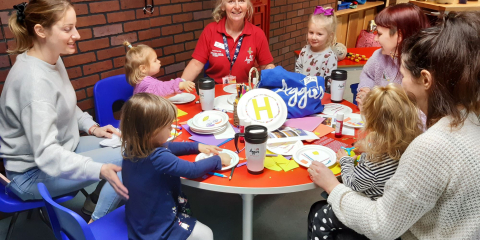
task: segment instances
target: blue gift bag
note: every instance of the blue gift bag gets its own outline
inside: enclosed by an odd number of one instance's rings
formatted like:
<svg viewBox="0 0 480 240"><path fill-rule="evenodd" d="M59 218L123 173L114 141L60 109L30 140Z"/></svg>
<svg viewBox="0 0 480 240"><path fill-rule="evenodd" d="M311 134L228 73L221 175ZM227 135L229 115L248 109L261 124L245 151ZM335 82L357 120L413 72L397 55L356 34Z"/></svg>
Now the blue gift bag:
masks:
<svg viewBox="0 0 480 240"><path fill-rule="evenodd" d="M288 118L298 118L322 112L324 107L321 102L323 98L325 89L325 81L323 77L310 76L306 76L302 74L288 71L280 66L278 66L273 69L261 70L261 80L256 87L261 88L267 88L277 93L286 103L288 110Z"/></svg>

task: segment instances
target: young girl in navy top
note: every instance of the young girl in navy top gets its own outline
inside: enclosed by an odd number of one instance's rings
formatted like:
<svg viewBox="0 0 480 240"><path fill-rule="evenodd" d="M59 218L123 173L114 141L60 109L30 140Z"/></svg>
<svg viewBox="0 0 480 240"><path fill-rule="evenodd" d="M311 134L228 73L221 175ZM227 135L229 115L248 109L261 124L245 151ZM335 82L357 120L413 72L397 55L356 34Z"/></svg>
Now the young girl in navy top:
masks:
<svg viewBox="0 0 480 240"><path fill-rule="evenodd" d="M327 8L325 9L320 6L317 6L313 14L309 18L308 25L307 44L301 51L295 65L295 72L310 76L320 76L324 78L331 76L331 71L337 69L337 57L331 48L331 47L335 42L337 19L332 8ZM326 92L330 93L330 81L325 82Z"/></svg>
<svg viewBox="0 0 480 240"><path fill-rule="evenodd" d="M213 234L209 227L197 221L191 214L188 202L181 189L180 177L193 178L198 178L210 171L219 170L225 165L229 165L231 160L229 155L217 152L222 148L197 143L175 142L166 143L172 129L171 124L176 118L176 107L169 101L156 95L147 93L140 93L133 96L123 107L120 127L122 134L122 149L124 153L124 158L122 168L123 181L129 192L129 198L125 208L129 239L160 239L197 240L202 239L209 240L213 239ZM196 162L191 162L180 159L176 155L198 154L200 152L208 154L213 153L218 155Z"/></svg>
<svg viewBox="0 0 480 240"><path fill-rule="evenodd" d="M124 66L129 84L134 87L134 94L144 92L150 93L164 97L171 97L183 90L190 92L196 85L192 82L188 81L188 82L180 78L168 81L160 81L153 76L159 73L161 64L154 49L144 44L140 44L136 46L132 46L127 40L123 44L128 47Z"/></svg>

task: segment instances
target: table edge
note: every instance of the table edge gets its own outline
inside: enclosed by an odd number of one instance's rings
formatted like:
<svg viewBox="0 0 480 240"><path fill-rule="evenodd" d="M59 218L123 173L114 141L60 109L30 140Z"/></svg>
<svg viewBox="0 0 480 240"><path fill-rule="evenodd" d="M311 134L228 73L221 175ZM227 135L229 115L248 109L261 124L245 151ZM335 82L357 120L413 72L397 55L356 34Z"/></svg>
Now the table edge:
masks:
<svg viewBox="0 0 480 240"><path fill-rule="evenodd" d="M247 194L275 194L290 193L304 191L314 189L319 187L313 183L309 183L297 185L280 187L245 187L225 186L206 183L196 181L188 179L181 178L181 183L184 185L200 189L226 193Z"/></svg>

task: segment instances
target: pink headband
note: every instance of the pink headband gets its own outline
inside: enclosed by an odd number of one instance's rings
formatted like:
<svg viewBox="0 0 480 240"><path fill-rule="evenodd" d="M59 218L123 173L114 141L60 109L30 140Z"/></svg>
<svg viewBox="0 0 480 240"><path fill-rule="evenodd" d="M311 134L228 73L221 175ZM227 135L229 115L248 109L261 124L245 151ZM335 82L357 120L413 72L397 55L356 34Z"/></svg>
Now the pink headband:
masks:
<svg viewBox="0 0 480 240"><path fill-rule="evenodd" d="M332 8L326 9L325 9L321 6L317 6L315 9L315 10L313 14L315 15L322 14L326 16L331 16L333 14L333 10Z"/></svg>

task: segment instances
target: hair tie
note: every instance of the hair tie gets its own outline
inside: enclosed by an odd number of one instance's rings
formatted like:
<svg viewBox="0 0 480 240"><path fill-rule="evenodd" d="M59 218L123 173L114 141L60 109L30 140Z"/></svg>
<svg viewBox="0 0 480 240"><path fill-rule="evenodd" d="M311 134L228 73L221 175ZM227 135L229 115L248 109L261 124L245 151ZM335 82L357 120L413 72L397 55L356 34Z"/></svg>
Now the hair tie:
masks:
<svg viewBox="0 0 480 240"><path fill-rule="evenodd" d="M331 16L333 13L333 8L325 9L321 6L317 6L314 11L313 15L315 15L322 14L326 16Z"/></svg>
<svg viewBox="0 0 480 240"><path fill-rule="evenodd" d="M27 4L28 3L24 2L19 4L13 6L13 7L17 12L17 21L21 23L23 23L23 22L25 18L25 14L24 12L27 5Z"/></svg>
<svg viewBox="0 0 480 240"><path fill-rule="evenodd" d="M132 48L132 45L130 44L129 43L127 47L130 49Z"/></svg>

